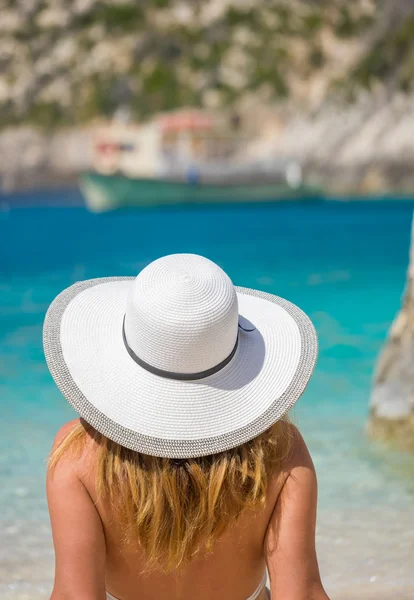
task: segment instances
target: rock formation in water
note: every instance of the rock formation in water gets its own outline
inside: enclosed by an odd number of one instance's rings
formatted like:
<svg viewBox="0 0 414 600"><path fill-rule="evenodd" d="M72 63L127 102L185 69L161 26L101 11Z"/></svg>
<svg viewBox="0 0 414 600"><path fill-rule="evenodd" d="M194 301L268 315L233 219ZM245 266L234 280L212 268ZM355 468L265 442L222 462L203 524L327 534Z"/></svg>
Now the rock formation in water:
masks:
<svg viewBox="0 0 414 600"><path fill-rule="evenodd" d="M380 440L391 441L401 448L414 451L414 220L413 223L410 262L407 278L407 285L403 305L392 326L385 346L381 354L377 365L374 388L371 400L371 409L368 430L371 435Z"/></svg>

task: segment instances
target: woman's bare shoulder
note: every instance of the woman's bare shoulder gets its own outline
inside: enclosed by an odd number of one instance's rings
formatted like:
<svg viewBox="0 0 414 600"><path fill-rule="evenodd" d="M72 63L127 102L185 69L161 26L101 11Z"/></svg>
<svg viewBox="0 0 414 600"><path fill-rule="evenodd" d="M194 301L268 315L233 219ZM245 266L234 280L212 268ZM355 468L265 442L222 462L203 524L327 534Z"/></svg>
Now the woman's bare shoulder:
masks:
<svg viewBox="0 0 414 600"><path fill-rule="evenodd" d="M78 479L83 479L84 474L89 472L91 467L91 461L94 455L93 449L94 441L89 427L85 429L85 425L79 417L62 425L55 435L52 446L49 459L48 471L50 474L59 472L62 475L71 476L75 475Z"/></svg>
<svg viewBox="0 0 414 600"><path fill-rule="evenodd" d="M80 419L78 418L66 423L60 427L55 436L53 442L52 447L52 451L56 449L61 443L80 423Z"/></svg>
<svg viewBox="0 0 414 600"><path fill-rule="evenodd" d="M288 486L289 480L293 478L293 475L297 475L301 472L300 467L310 467L314 472L313 464L306 444L300 432L294 424L290 423L288 425L287 434L289 438L288 451L281 464L277 466L270 480L269 497L271 500L271 504L276 505L282 495Z"/></svg>
<svg viewBox="0 0 414 600"><path fill-rule="evenodd" d="M298 468L303 467L309 468L314 472L314 468L311 456L306 443L299 429L294 425L290 423L291 449L283 465L283 471L287 477L293 471Z"/></svg>

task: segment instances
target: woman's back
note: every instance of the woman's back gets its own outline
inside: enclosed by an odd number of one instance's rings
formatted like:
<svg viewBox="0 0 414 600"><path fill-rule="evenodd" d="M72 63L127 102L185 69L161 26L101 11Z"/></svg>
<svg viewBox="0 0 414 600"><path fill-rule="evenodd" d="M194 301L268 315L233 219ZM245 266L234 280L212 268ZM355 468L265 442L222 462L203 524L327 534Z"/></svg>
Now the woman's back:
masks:
<svg viewBox="0 0 414 600"><path fill-rule="evenodd" d="M271 511L270 503L265 510L259 513L249 512L241 516L239 520L231 525L214 545L212 553L201 553L185 566L180 574L164 574L156 571L144 576L139 575L146 567L145 555L137 548L120 550L122 535L111 523L111 517L103 507L99 508L106 539L106 573L107 589L117 598L124 600L174 599L187 600L208 600L212 598L227 600L244 600L251 596L259 586L265 573L264 540ZM276 484L271 495L277 495Z"/></svg>
<svg viewBox="0 0 414 600"><path fill-rule="evenodd" d="M89 439L87 446L77 459L62 457L48 476L48 494L57 559L55 590L52 600L64 599L61 590L69 590L68 599L104 600L107 592L120 600L179 600L207 600L213 598L219 600L245 600L251 596L260 600L267 597L264 589L257 595L267 564L272 582L272 597L288 600L326 599L320 582L314 546L314 529L316 498L316 483L312 464L301 435L294 431L292 452L283 467L269 478L264 509L247 510L228 526L209 552L201 551L177 572L169 573L148 569L147 557L138 544L125 545L124 532L107 502L100 500L96 484L97 456L99 449L93 439ZM55 447L80 423L76 421L64 426L56 436ZM313 596L307 595L313 585L316 591Z"/></svg>

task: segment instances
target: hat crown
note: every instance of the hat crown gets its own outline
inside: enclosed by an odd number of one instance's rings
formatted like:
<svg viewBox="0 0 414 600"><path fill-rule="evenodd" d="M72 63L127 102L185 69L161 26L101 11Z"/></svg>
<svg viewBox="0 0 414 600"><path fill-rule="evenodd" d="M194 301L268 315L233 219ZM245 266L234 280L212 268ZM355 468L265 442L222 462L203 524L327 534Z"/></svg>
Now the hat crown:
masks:
<svg viewBox="0 0 414 600"><path fill-rule="evenodd" d="M227 358L235 347L238 331L238 307L236 291L229 277L218 265L203 257L191 254L177 254L163 257L153 262L140 272L133 284L128 299L125 320L125 335L128 345L140 359L155 368L174 373L190 374L203 372L215 367Z"/></svg>

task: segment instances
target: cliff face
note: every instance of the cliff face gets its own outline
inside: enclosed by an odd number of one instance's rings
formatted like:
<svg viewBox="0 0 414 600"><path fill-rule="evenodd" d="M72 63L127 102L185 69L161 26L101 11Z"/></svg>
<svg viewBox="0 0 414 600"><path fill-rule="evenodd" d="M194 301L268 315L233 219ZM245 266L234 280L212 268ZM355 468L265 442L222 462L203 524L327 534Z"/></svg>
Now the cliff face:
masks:
<svg viewBox="0 0 414 600"><path fill-rule="evenodd" d="M371 411L368 428L371 435L379 439L396 443L400 447L414 451L414 221L413 226L410 262L407 279L407 286L403 305L392 326L385 346L379 358L371 401Z"/></svg>
<svg viewBox="0 0 414 600"><path fill-rule="evenodd" d="M333 193L412 193L414 189L414 115L413 111L414 87L414 3L407 0L176 0L0 0L0 185L5 189L78 172L90 166L90 138L84 129L91 130L98 117L109 118L121 108L120 114L130 114L133 120L142 121L157 112L191 105L221 112L237 110L247 131L259 139L247 152L279 158L293 157L302 163L306 180Z"/></svg>
<svg viewBox="0 0 414 600"><path fill-rule="evenodd" d="M71 125L87 121L97 115L109 115L119 106L128 104L135 119L145 118L151 113L184 105L196 105L208 108L221 108L247 102L265 106L285 99L306 107L316 107L330 94L338 91L350 100L362 89L369 90L383 86L391 86L393 90L408 91L412 84L414 65L411 42L414 31L414 8L411 0L319 0L141 0L0 0L0 125L29 122L42 126Z"/></svg>

